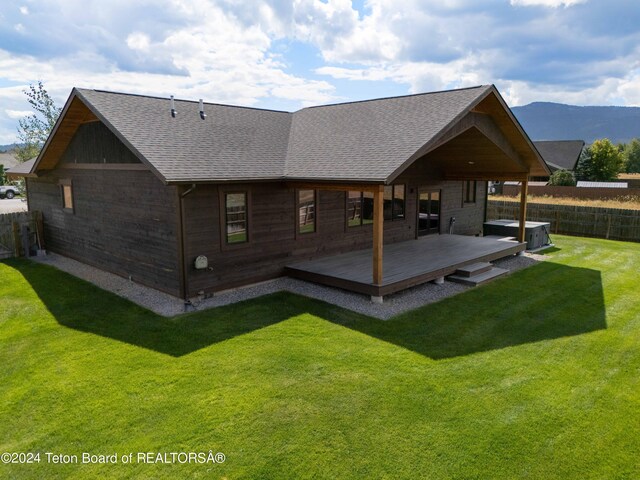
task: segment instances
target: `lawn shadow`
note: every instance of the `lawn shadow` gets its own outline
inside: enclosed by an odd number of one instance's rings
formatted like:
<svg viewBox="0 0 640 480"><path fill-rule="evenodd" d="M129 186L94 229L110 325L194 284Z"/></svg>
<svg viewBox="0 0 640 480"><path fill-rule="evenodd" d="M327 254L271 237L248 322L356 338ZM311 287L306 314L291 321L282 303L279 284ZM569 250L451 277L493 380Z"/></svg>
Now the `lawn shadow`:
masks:
<svg viewBox="0 0 640 480"><path fill-rule="evenodd" d="M85 281L50 266L29 261L12 259L3 262L19 272L28 281L35 292L59 324L69 328L102 336L176 357L182 356L205 347L278 323L299 313L299 305L290 305L275 295L262 297L259 301L247 302L206 311L190 313L170 318L161 316L114 294L103 290Z"/></svg>
<svg viewBox="0 0 640 480"><path fill-rule="evenodd" d="M12 260L4 262L20 272L60 324L73 329L106 337L176 357L243 335L304 313L309 313L331 322L435 359L448 358L552 339L584 334L607 328L601 274L596 270L565 266L548 261L517 272L505 278L404 314L387 321L378 320L316 300L285 292L273 294L236 304L170 318L163 317L52 267L23 260Z"/></svg>
<svg viewBox="0 0 640 480"><path fill-rule="evenodd" d="M406 348L434 359L448 358L547 340L584 334L607 328L604 298L601 274L596 270L572 267L545 261L487 285L470 290L464 293L401 315L387 322L353 319L343 324L348 327L374 337Z"/></svg>

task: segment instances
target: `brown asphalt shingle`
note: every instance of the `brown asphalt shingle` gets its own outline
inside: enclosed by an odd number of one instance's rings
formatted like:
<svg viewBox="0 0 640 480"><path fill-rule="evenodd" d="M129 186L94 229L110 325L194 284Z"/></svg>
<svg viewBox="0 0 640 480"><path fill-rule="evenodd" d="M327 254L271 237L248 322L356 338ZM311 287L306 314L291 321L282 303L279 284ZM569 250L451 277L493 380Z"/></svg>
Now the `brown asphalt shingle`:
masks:
<svg viewBox="0 0 640 480"><path fill-rule="evenodd" d="M334 179L348 180L381 181L387 178L421 147L441 132L474 102L493 87L486 86L466 89L333 105L308 108L295 112L293 119L285 173L287 177L298 178L322 179L328 176Z"/></svg>
<svg viewBox="0 0 640 480"><path fill-rule="evenodd" d="M419 149L442 133L477 102L486 96L493 86L482 86L463 89L306 108L293 113L205 103L206 120L200 119L198 102L175 100L177 118L171 118L169 99L82 89L73 90L81 100L137 154L149 163L166 182L283 179L385 181Z"/></svg>
<svg viewBox="0 0 640 480"><path fill-rule="evenodd" d="M204 109L207 116L205 120L200 119L198 102L175 100L177 118L172 118L170 114L170 103L168 99L88 90L78 90L81 98L96 110L112 128L148 161L168 182L267 178L282 178L291 118L291 113L212 104L205 104Z"/></svg>

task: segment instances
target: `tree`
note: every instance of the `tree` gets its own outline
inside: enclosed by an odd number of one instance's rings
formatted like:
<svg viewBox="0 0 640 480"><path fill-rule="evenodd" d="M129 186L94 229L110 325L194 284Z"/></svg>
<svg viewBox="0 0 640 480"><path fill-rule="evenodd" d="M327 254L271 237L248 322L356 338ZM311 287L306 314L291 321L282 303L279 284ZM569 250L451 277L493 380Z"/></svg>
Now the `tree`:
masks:
<svg viewBox="0 0 640 480"><path fill-rule="evenodd" d="M562 169L556 171L551 175L550 179L549 184L555 186L576 186L576 181L574 177L573 173L567 170Z"/></svg>
<svg viewBox="0 0 640 480"><path fill-rule="evenodd" d="M21 144L14 150L14 155L18 161L23 162L37 156L44 145L60 114L61 108L57 107L54 101L50 96L44 87L42 82L38 81L37 85L31 84L28 90L23 91L28 98L28 102L36 113L19 120L18 135Z"/></svg>
<svg viewBox="0 0 640 480"><path fill-rule="evenodd" d="M618 174L623 170L624 164L624 159L622 154L618 148L612 144L610 140L605 138L596 141L587 148L583 150L576 169L576 176L579 180L602 181L611 181L616 179Z"/></svg>
<svg viewBox="0 0 640 480"><path fill-rule="evenodd" d="M6 182L6 177L5 168L3 164L0 164L0 185L4 185Z"/></svg>
<svg viewBox="0 0 640 480"><path fill-rule="evenodd" d="M640 139L634 138L631 142L626 145L623 154L625 161L625 167L627 173L640 173Z"/></svg>

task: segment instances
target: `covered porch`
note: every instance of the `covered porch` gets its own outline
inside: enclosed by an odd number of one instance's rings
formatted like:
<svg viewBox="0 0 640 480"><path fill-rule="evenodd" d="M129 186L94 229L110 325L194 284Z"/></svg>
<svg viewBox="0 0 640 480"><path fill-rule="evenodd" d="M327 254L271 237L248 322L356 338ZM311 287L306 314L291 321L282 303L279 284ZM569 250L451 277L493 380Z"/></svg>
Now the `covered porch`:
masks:
<svg viewBox="0 0 640 480"><path fill-rule="evenodd" d="M488 92L463 108L435 134L429 136L416 118L411 117L405 127L415 135L417 149L400 163L390 162L389 158L394 158L394 151L368 165L384 170L384 177L366 182L348 176L314 181L288 181L289 186L296 189L368 192L372 203L372 248L288 265L285 270L291 276L371 295L373 300L380 301L383 296L452 274L459 268L479 262L486 262L524 251L528 180L530 176L549 171L533 144L493 86ZM430 225L431 215L436 214L436 226L423 228L420 207L420 193L434 192L432 186L444 182L458 182L462 185L474 185L467 190L475 193L457 199L447 198L447 203L475 204L477 182L515 180L522 182L517 239L512 241L447 234L447 229L442 220L442 199L438 193L438 212L428 212L426 223ZM404 202L416 202L418 207L414 218L408 217L417 239L384 244L385 221L384 216L385 186L414 182L415 188L406 192ZM375 155L377 151L367 148L370 155ZM473 214L479 218L484 212L477 211Z"/></svg>
<svg viewBox="0 0 640 480"><path fill-rule="evenodd" d="M372 249L361 250L288 265L285 272L290 276L304 280L323 284L377 297L382 297L408 288L453 274L459 268L479 262L488 262L524 251L527 243L512 240L444 234L423 236L418 239L385 245L382 263L382 280L376 283L373 279Z"/></svg>

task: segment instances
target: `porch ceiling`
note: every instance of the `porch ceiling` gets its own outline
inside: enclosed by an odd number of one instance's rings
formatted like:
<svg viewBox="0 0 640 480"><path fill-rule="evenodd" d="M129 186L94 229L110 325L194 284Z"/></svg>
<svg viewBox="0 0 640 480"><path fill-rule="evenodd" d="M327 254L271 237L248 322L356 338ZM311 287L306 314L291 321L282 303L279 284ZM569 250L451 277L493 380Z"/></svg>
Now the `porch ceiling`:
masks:
<svg viewBox="0 0 640 480"><path fill-rule="evenodd" d="M455 180L460 179L486 180L511 179L526 179L529 170L522 160L514 153L510 155L476 127L472 127L428 154L422 160L428 163L441 171L445 179Z"/></svg>
<svg viewBox="0 0 640 480"><path fill-rule="evenodd" d="M417 151L386 180L390 183L412 165L417 164L428 166L441 173L444 179L455 180L525 180L530 176L550 175L549 170L534 145L503 101L496 92L492 92L448 128Z"/></svg>

